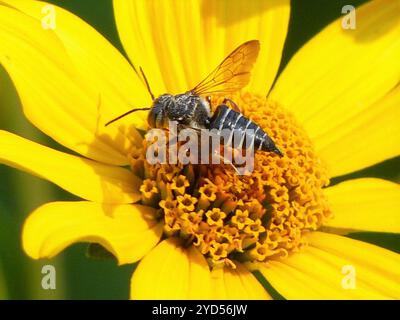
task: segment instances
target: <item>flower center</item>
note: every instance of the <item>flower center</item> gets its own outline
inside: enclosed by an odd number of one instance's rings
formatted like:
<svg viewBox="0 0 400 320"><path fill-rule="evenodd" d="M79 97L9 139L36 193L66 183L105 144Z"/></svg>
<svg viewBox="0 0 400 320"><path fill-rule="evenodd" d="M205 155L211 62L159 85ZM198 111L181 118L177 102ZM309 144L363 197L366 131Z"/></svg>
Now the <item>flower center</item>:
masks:
<svg viewBox="0 0 400 320"><path fill-rule="evenodd" d="M279 105L264 98L248 93L239 93L230 98L240 106L243 114L264 129L282 151L284 156L280 157L273 153L257 151L255 155L253 172L247 176L238 175L230 165L181 165L159 164L151 165L145 160L146 148L133 150L131 156L132 170L144 179L141 189L142 203L158 208L164 221L164 236L169 237L182 237L186 243L195 245L205 257L211 267L224 264L235 268L235 261L257 261L262 262L287 256L292 252L297 251L306 244L303 235L307 232L317 229L332 215L321 188L328 185L329 181L326 169L315 153L311 141L293 116ZM217 105L217 97L212 105Z"/></svg>

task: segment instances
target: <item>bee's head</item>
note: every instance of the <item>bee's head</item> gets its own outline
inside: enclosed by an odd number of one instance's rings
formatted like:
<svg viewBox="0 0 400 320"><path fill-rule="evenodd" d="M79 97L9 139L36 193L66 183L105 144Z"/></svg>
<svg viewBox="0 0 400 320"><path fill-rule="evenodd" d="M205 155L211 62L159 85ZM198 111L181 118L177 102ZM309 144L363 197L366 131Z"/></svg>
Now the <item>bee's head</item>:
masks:
<svg viewBox="0 0 400 320"><path fill-rule="evenodd" d="M172 95L168 94L163 94L154 100L152 107L148 115L148 123L151 128L165 128L168 126L168 122L169 120L167 116L167 111L169 107L175 103L174 98Z"/></svg>

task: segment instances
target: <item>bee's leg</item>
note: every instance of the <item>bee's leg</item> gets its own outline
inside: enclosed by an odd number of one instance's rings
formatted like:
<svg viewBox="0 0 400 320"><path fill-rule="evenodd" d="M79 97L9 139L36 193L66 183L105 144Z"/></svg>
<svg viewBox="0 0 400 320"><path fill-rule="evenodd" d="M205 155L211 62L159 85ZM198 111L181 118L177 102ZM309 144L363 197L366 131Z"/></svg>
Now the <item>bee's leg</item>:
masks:
<svg viewBox="0 0 400 320"><path fill-rule="evenodd" d="M178 132L178 138L179 136L179 132L180 132L185 129L192 130L196 133L198 141L199 143L201 140L201 128L191 127L187 125L182 124L178 124L177 130ZM199 155L201 151L200 152L199 150L197 155L190 155L190 157L193 157L191 161L189 162L192 164L199 164ZM185 152L183 153L187 153L190 149L183 149L181 150ZM195 157L193 156L197 156L197 160ZM180 145L179 148L181 147Z"/></svg>
<svg viewBox="0 0 400 320"><path fill-rule="evenodd" d="M223 100L223 104L226 104L228 101L232 107L233 110L239 113L241 113L241 111L238 105L232 100L228 98L226 98Z"/></svg>
<svg viewBox="0 0 400 320"><path fill-rule="evenodd" d="M223 156L218 150L214 150L213 153L217 156L219 157L221 165L222 164L228 164L235 170L236 174L240 175L240 173L236 166L233 163L233 162Z"/></svg>
<svg viewBox="0 0 400 320"><path fill-rule="evenodd" d="M206 100L209 106L209 109L211 113L213 110L211 96L206 96Z"/></svg>
<svg viewBox="0 0 400 320"><path fill-rule="evenodd" d="M203 129L199 128L193 127L187 125L179 124L178 124L177 128L179 132L184 129L189 129L194 131L199 135L201 134L201 130Z"/></svg>

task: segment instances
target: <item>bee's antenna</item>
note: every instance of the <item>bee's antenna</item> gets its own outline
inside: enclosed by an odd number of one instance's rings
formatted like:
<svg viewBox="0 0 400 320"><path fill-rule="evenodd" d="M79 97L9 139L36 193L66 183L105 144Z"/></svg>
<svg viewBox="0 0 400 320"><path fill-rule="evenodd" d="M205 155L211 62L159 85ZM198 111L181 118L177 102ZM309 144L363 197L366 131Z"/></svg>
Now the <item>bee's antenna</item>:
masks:
<svg viewBox="0 0 400 320"><path fill-rule="evenodd" d="M141 74L145 83L147 89L153 101L155 98L155 97L151 90L149 83L145 74L141 66L140 68L139 66Z"/></svg>
<svg viewBox="0 0 400 320"><path fill-rule="evenodd" d="M124 117L128 115L137 111L144 111L149 110L152 108L150 107L145 107L147 108L143 108L133 109L113 119L105 124L105 126L107 126Z"/></svg>

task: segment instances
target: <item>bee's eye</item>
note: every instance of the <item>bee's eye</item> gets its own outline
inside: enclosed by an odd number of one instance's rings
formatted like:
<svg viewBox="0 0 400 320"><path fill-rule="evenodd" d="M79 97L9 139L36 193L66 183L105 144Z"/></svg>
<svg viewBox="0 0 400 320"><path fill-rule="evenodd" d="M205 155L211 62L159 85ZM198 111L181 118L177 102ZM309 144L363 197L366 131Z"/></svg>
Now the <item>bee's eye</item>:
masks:
<svg viewBox="0 0 400 320"><path fill-rule="evenodd" d="M148 115L148 123L151 128L162 128L163 126L163 122L165 117L164 113L165 109L164 105L156 102L151 109Z"/></svg>
<svg viewBox="0 0 400 320"><path fill-rule="evenodd" d="M156 115L156 110L153 106L150 111L148 115L147 122L148 120L148 124L151 128L155 128L156 126L156 119L157 113Z"/></svg>

